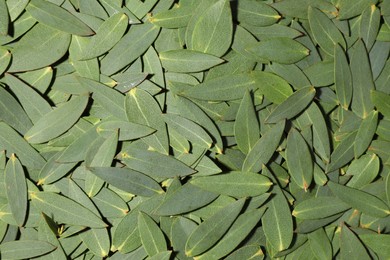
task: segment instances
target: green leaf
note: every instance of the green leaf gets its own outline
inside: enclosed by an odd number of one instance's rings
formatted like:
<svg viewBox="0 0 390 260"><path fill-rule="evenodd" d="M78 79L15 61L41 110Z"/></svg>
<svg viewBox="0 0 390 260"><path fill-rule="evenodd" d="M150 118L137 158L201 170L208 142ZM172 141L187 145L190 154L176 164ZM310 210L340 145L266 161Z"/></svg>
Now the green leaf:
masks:
<svg viewBox="0 0 390 260"><path fill-rule="evenodd" d="M5 0L0 0L0 35L6 35L8 34L9 26L10 21L9 16L8 8L6 3Z"/></svg>
<svg viewBox="0 0 390 260"><path fill-rule="evenodd" d="M2 49L0 51L0 75L2 75L7 69L10 64L11 60L11 54L8 50Z"/></svg>
<svg viewBox="0 0 390 260"><path fill-rule="evenodd" d="M32 16L41 23L52 27L70 34L74 34L82 36L86 36L94 34L93 30L80 20L76 17L63 8L56 5L47 1L41 0L31 0L29 4L26 8L30 15Z"/></svg>
<svg viewBox="0 0 390 260"><path fill-rule="evenodd" d="M163 202L156 210L156 214L164 216L177 215L183 213L189 212L202 207L208 204L217 198L218 194L206 191L194 185L187 183L176 190L171 194L166 197ZM181 203L177 203L180 199Z"/></svg>
<svg viewBox="0 0 390 260"><path fill-rule="evenodd" d="M112 163L116 153L118 142L118 131L111 134L98 148L95 152L93 157L90 161L86 159L85 163L89 167L109 167ZM88 196L92 197L98 193L104 185L104 181L94 175L90 174L85 177L85 190Z"/></svg>
<svg viewBox="0 0 390 260"><path fill-rule="evenodd" d="M241 199L235 202L234 202L223 208L200 224L191 234L187 240L185 248L185 252L187 256L196 256L204 252L215 244L226 232L232 225L236 219L240 212L244 204L245 199Z"/></svg>
<svg viewBox="0 0 390 260"><path fill-rule="evenodd" d="M151 178L141 173L127 168L107 167L92 167L88 169L98 177L110 184L124 191L129 192L133 194L142 196L149 197L154 195L163 193L163 191L158 183Z"/></svg>
<svg viewBox="0 0 390 260"><path fill-rule="evenodd" d="M164 251L160 252L151 257L145 258L148 260L167 260L171 259L172 251Z"/></svg>
<svg viewBox="0 0 390 260"><path fill-rule="evenodd" d="M371 111L367 116L367 117L363 119L357 133L354 144L354 152L355 158L357 158L361 156L367 149L373 138L377 128L378 122L378 112L376 111Z"/></svg>
<svg viewBox="0 0 390 260"><path fill-rule="evenodd" d="M308 234L308 240L311 248L313 252L317 259L322 260L332 259L333 254L332 253L332 246L326 233L324 229L322 228Z"/></svg>
<svg viewBox="0 0 390 260"><path fill-rule="evenodd" d="M121 39L127 28L128 22L128 18L125 14L121 13L117 13L106 20L99 28L96 32L96 36L92 37L85 50L84 56L83 54L81 59L85 60L97 57L105 53L111 49Z"/></svg>
<svg viewBox="0 0 390 260"><path fill-rule="evenodd" d="M155 255L160 252L166 251L167 247L164 235L158 226L153 220L152 218L145 213L139 211L138 216L138 228L143 247L150 257Z"/></svg>
<svg viewBox="0 0 390 260"><path fill-rule="evenodd" d="M172 128L184 137L193 143L205 148L210 148L213 142L209 134L199 125L192 121L178 115L174 114L164 114L164 118L169 128Z"/></svg>
<svg viewBox="0 0 390 260"><path fill-rule="evenodd" d="M216 126L214 121L212 121L208 115L197 105L191 101L183 97L177 96L174 103L177 108L182 116L204 127L209 133L213 140L218 153L223 153L223 143L220 132ZM170 133L171 133L173 129L170 129Z"/></svg>
<svg viewBox="0 0 390 260"><path fill-rule="evenodd" d="M269 207L262 218L262 224L265 236L268 242L272 247L275 250L279 252L288 248L292 242L293 236L293 225L291 213L287 200L284 196L283 191L279 187L275 185L271 191L275 194L274 196L267 205ZM268 169L266 169L266 176L269 176L270 173Z"/></svg>
<svg viewBox="0 0 390 260"><path fill-rule="evenodd" d="M173 222L170 233L171 242L175 252L177 252L177 257L180 257L180 259L191 259L185 255L185 245L188 238L197 226L197 224L193 221L189 219L184 217L178 216Z"/></svg>
<svg viewBox="0 0 390 260"><path fill-rule="evenodd" d="M390 235L388 234L360 234L359 237L365 245L371 249L377 254L384 257L385 258L389 256L390 254L390 250L388 246L390 242Z"/></svg>
<svg viewBox="0 0 390 260"><path fill-rule="evenodd" d="M134 250L142 245L138 228L138 221L137 214L131 212L123 218L119 223L113 235L112 247L116 249L122 253L126 253L130 252Z"/></svg>
<svg viewBox="0 0 390 260"><path fill-rule="evenodd" d="M382 114L387 117L390 117L390 106L388 101L390 96L390 95L382 92L381 91L371 90L371 98L372 102L381 114Z"/></svg>
<svg viewBox="0 0 390 260"><path fill-rule="evenodd" d="M258 86L257 93L263 94L267 99L276 104L279 104L286 100L293 92L289 84L284 79L277 75L271 73L265 72L256 71L253 75L254 75L255 81Z"/></svg>
<svg viewBox="0 0 390 260"><path fill-rule="evenodd" d="M128 120L125 113L124 102L125 99L123 95L117 91L97 81L82 77L77 77L77 80L87 89L92 93L92 98L97 102L111 114L119 119L124 120Z"/></svg>
<svg viewBox="0 0 390 260"><path fill-rule="evenodd" d="M328 86L334 83L334 61L332 60L330 61L323 61L317 62L310 66L304 69L304 72L310 81L312 85L317 87L322 86Z"/></svg>
<svg viewBox="0 0 390 260"><path fill-rule="evenodd" d="M5 77L7 84L13 92L18 98L19 101L22 105L26 113L29 117L33 123L37 123L38 120L48 113L52 111L50 104L39 94L32 88L16 77L10 74L6 74Z"/></svg>
<svg viewBox="0 0 390 260"><path fill-rule="evenodd" d="M62 134L75 124L85 110L90 96L84 95L72 99L56 109L46 114L36 122L32 128L25 134L25 139L30 143L43 143L48 141Z"/></svg>
<svg viewBox="0 0 390 260"><path fill-rule="evenodd" d="M230 260L239 259L254 259L259 260L264 259L264 255L260 245L257 245L254 244L250 245L244 246L238 249L224 259Z"/></svg>
<svg viewBox="0 0 390 260"><path fill-rule="evenodd" d="M236 248L240 244L256 225L260 220L261 216L264 214L265 208L261 209L256 209L244 212L243 214L239 215L231 227L218 243L205 253L195 258L199 260L206 259L220 259L225 256Z"/></svg>
<svg viewBox="0 0 390 260"><path fill-rule="evenodd" d="M33 148L12 128L3 122L0 122L0 145L1 149L7 150L7 152L17 154L21 162L24 166L29 167L33 169L41 169L46 163L42 156Z"/></svg>
<svg viewBox="0 0 390 260"><path fill-rule="evenodd" d="M344 20L344 19L348 19L361 14L363 10L370 6L374 5L379 1L375 0L359 0L355 1L349 0L338 0L337 4L339 12L338 13L338 18Z"/></svg>
<svg viewBox="0 0 390 260"><path fill-rule="evenodd" d="M183 73L196 72L203 71L215 66L223 62L223 60L215 56L205 53L192 50L183 49L179 50L172 50L158 53L163 67L167 70L171 72L179 72Z"/></svg>
<svg viewBox="0 0 390 260"><path fill-rule="evenodd" d="M125 109L128 121L139 124L145 125L157 130L157 132L147 137L143 138L144 141L155 150L163 154L168 154L168 136L164 119L162 116L161 108L155 99L147 92L141 89L133 88L126 97L125 102Z"/></svg>
<svg viewBox="0 0 390 260"><path fill-rule="evenodd" d="M55 193L49 192L35 192L30 194L34 206L44 213L49 216L53 216L54 220L60 223L62 223L79 226L84 226L94 228L105 228L107 225L96 215L91 211L80 204L64 196Z"/></svg>
<svg viewBox="0 0 390 260"><path fill-rule="evenodd" d="M338 198L352 207L368 215L376 217L380 217L380 218L388 216L390 213L389 207L380 199L369 193L352 188L340 185L333 182L329 182L328 186L331 190L333 194L337 196Z"/></svg>
<svg viewBox="0 0 390 260"><path fill-rule="evenodd" d="M11 51L12 55L12 62L8 72L15 72L33 70L45 67L50 65L62 58L67 51L70 43L71 37L69 34L52 28L42 24L37 24L24 36L15 44L13 50ZM41 39L47 39L44 41Z"/></svg>
<svg viewBox="0 0 390 260"><path fill-rule="evenodd" d="M234 125L235 138L238 146L241 151L246 154L251 150L258 139L260 135L260 131L256 113L250 92L247 90L245 93L236 116L236 119Z"/></svg>
<svg viewBox="0 0 390 260"><path fill-rule="evenodd" d="M128 206L124 200L115 192L110 189L103 187L92 199L94 203L98 208L104 217L110 218L113 217L121 217L125 216L128 212L129 211Z"/></svg>
<svg viewBox="0 0 390 260"><path fill-rule="evenodd" d="M149 21L155 25L165 28L177 28L184 27L187 25L191 18L193 14L193 7L191 6L182 6L182 2L181 5L175 6L172 9L160 12L153 16L149 18Z"/></svg>
<svg viewBox="0 0 390 260"><path fill-rule="evenodd" d="M355 259L357 258L360 259L371 259L370 255L368 254L366 249L364 246L355 234L344 224L343 223L341 227L340 238L340 255L341 259L351 259L351 257Z"/></svg>
<svg viewBox="0 0 390 260"><path fill-rule="evenodd" d="M104 121L97 126L96 131L102 136L107 138L114 132L119 131L119 141L134 140L142 137L147 136L155 132L155 130L147 126L130 122L125 121L113 120L108 121Z"/></svg>
<svg viewBox="0 0 390 260"><path fill-rule="evenodd" d="M266 165L271 158L279 144L285 128L285 120L278 122L259 139L254 146L249 152L246 157L242 167L242 170L246 172L258 172L262 169L263 165Z"/></svg>
<svg viewBox="0 0 390 260"><path fill-rule="evenodd" d="M315 95L316 91L314 87L310 86L311 87L306 87L299 90L295 92L273 110L266 119L266 123L276 123L281 120L286 119L290 119L294 117L304 110L312 101Z"/></svg>
<svg viewBox="0 0 390 260"><path fill-rule="evenodd" d="M104 228L98 229L93 228L83 232L80 234L81 240L85 243L89 250L93 252L96 255L102 257L106 257L108 254L110 250L110 239L108 231Z"/></svg>
<svg viewBox="0 0 390 260"><path fill-rule="evenodd" d="M32 125L32 124L26 113L15 98L4 88L0 84L0 119L23 135Z"/></svg>
<svg viewBox="0 0 390 260"><path fill-rule="evenodd" d="M377 176L379 172L380 162L379 157L375 154L371 154L369 155L367 154L362 156L358 159L353 161L349 166L346 173L348 175L352 175L352 178L348 181L347 186L359 189L368 184L372 182Z"/></svg>
<svg viewBox="0 0 390 260"><path fill-rule="evenodd" d="M299 132L295 128L291 128L287 138L286 160L290 175L298 186L306 191L311 184L313 177L313 162L311 158L312 156L310 152L309 148L305 140Z"/></svg>
<svg viewBox="0 0 390 260"><path fill-rule="evenodd" d="M326 172L330 172L338 169L345 165L353 159L354 155L354 142L356 138L356 132L351 132L353 133L348 133L346 137L340 142L331 154L330 163L327 165Z"/></svg>
<svg viewBox="0 0 390 260"><path fill-rule="evenodd" d="M195 24L194 29L192 32L192 40L191 49L220 57L227 51L231 44L233 35L233 30L232 17L230 3L228 0L219 0L214 4L205 10L205 11L199 18Z"/></svg>
<svg viewBox="0 0 390 260"><path fill-rule="evenodd" d="M194 178L190 183L203 189L209 191L216 193L235 197L239 198L252 196L251 197L260 195L266 192L271 187L272 183L268 178L262 175L254 173L234 171L227 173L210 176Z"/></svg>
<svg viewBox="0 0 390 260"><path fill-rule="evenodd" d="M336 94L340 103L343 108L347 110L350 104L352 97L353 86L352 85L352 77L350 68L348 62L347 58L342 48L339 44L336 44L334 50L334 78Z"/></svg>
<svg viewBox="0 0 390 260"><path fill-rule="evenodd" d="M128 150L122 153L121 154L121 159L128 167L132 169L143 173L154 178L162 178L183 177L197 172L191 168L180 161L171 156L165 155L157 152L138 149Z"/></svg>
<svg viewBox="0 0 390 260"><path fill-rule="evenodd" d="M19 160L18 160L13 153L7 163L4 173L4 182L6 189L6 193L11 212L16 222L19 226L23 226L26 219L28 203L27 198L27 187L25 174L21 164Z"/></svg>
<svg viewBox="0 0 390 260"><path fill-rule="evenodd" d="M330 55L334 55L334 46L340 44L345 50L346 46L346 42L342 34L338 29L334 23L329 19L327 15L320 11L319 9L309 6L308 13L308 18L311 30L313 34L315 40L321 48L325 52Z"/></svg>
<svg viewBox="0 0 390 260"><path fill-rule="evenodd" d="M353 84L353 90L352 103L351 105L352 111L362 118L365 118L373 109L373 104L368 96L370 96L370 91L374 90L374 85L372 75L371 68L366 49L362 40L358 40L353 47L350 60L350 65L352 74Z"/></svg>
<svg viewBox="0 0 390 260"><path fill-rule="evenodd" d="M302 127L310 125L312 126L313 136L313 146L315 150L321 157L324 161L328 162L330 157L330 142L327 127L323 113L316 104L317 103L312 102L306 110L296 119L299 124Z"/></svg>
<svg viewBox="0 0 390 260"><path fill-rule="evenodd" d="M131 63L144 53L154 41L159 33L159 28L149 23L138 25L133 25L129 31L109 52L101 61L101 69L102 73L107 75L111 75L120 70L126 66Z"/></svg>
<svg viewBox="0 0 390 260"><path fill-rule="evenodd" d="M241 22L261 27L264 26L268 26L273 24L277 22L281 17L272 7L265 3L255 1L246 0L242 1L238 1L237 12L237 19Z"/></svg>
<svg viewBox="0 0 390 260"><path fill-rule="evenodd" d="M226 75L220 77L209 80L190 88L185 90L178 94L186 97L203 100L220 101L225 101L239 99L243 97L246 89L250 89L254 87L255 81L251 74L245 73L240 74Z"/></svg>
<svg viewBox="0 0 390 260"><path fill-rule="evenodd" d="M32 240L17 240L15 241L11 241L3 243L0 246L1 256L4 260L8 259L12 260L21 259L32 258L47 254L55 249L56 247L49 243L44 241Z"/></svg>
<svg viewBox="0 0 390 260"><path fill-rule="evenodd" d="M367 50L371 50L371 49L375 42L379 31L380 25L380 17L381 17L379 8L378 8L374 5L369 5L363 12L361 16L360 25L360 36L365 44Z"/></svg>
<svg viewBox="0 0 390 260"><path fill-rule="evenodd" d="M300 219L321 219L326 218L347 210L351 207L342 201L334 197L324 196L322 197L314 197L303 201L296 205L292 213L293 216Z"/></svg>
<svg viewBox="0 0 390 260"><path fill-rule="evenodd" d="M57 160L61 153L57 153L49 159L48 159L46 163L42 168L39 173L39 179L37 184L39 185L44 184L50 184L60 179L68 173L76 164L77 163L58 163Z"/></svg>
<svg viewBox="0 0 390 260"><path fill-rule="evenodd" d="M301 60L309 55L309 50L298 42L292 39L285 37L278 37L274 38L269 38L252 45L252 46L247 49L255 58L262 60L275 62L283 64L292 64Z"/></svg>
<svg viewBox="0 0 390 260"><path fill-rule="evenodd" d="M275 2L272 6L281 13L287 16L296 17L303 19L307 19L308 13L308 6L315 7L330 15L334 16L334 15L337 11L336 7L330 2L326 0L283 0L285 1Z"/></svg>

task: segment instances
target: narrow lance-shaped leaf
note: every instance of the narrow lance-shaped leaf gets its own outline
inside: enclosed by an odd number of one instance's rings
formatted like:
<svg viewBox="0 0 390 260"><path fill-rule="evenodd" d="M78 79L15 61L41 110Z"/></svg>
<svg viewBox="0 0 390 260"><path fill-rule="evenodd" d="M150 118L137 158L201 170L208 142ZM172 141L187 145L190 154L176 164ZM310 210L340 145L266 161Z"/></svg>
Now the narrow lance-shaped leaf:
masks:
<svg viewBox="0 0 390 260"><path fill-rule="evenodd" d="M322 197L316 197L304 200L296 205L292 213L296 218L305 219L318 219L325 218L334 215L347 210L351 207L349 205L335 197L324 196Z"/></svg>
<svg viewBox="0 0 390 260"><path fill-rule="evenodd" d="M243 97L246 89L252 89L255 85L255 81L251 75L247 73L238 74L226 75L220 77L205 81L200 84L183 91L177 94L187 97L202 100L219 101L227 101L232 100L239 99Z"/></svg>
<svg viewBox="0 0 390 260"><path fill-rule="evenodd" d="M235 137L237 144L240 150L246 155L253 147L259 138L260 134L260 131L256 113L252 100L250 92L247 90L245 93L236 116L234 127Z"/></svg>
<svg viewBox="0 0 390 260"><path fill-rule="evenodd" d="M388 216L390 213L389 207L380 199L369 193L352 188L337 184L333 182L329 182L328 185L331 190L338 198L352 207L368 215L381 218Z"/></svg>
<svg viewBox="0 0 390 260"><path fill-rule="evenodd" d="M16 130L20 133L23 134L28 131L32 124L27 114L23 109L19 103L1 84L0 87L0 120L4 122L8 125Z"/></svg>
<svg viewBox="0 0 390 260"><path fill-rule="evenodd" d="M111 49L121 38L125 32L128 24L128 18L125 14L121 13L117 13L109 18L101 25L97 31L95 36L92 37L90 41L85 50L85 54L81 58L85 60L100 56Z"/></svg>
<svg viewBox="0 0 390 260"><path fill-rule="evenodd" d="M390 235L388 234L383 234L370 233L366 234L363 234L359 235L359 239L367 246L380 256L387 257L390 253L390 247L389 249L388 245L390 242Z"/></svg>
<svg viewBox="0 0 390 260"><path fill-rule="evenodd" d="M9 18L9 14L7 5L5 0L0 0L0 35L7 35L8 33L10 19Z"/></svg>
<svg viewBox="0 0 390 260"><path fill-rule="evenodd" d="M193 7L191 6L184 6L180 5L179 7L173 7L172 9L160 12L150 18L149 19L150 22L158 26L165 28L177 28L184 27L187 25L193 14Z"/></svg>
<svg viewBox="0 0 390 260"><path fill-rule="evenodd" d="M5 77L7 84L10 88L13 91L24 108L28 116L29 116L33 123L35 123L41 118L48 113L52 111L52 109L49 103L32 88L16 77L12 75L7 73Z"/></svg>
<svg viewBox="0 0 390 260"><path fill-rule="evenodd" d="M268 26L273 24L277 22L281 17L276 10L275 10L270 6L268 4L256 1L251 1L246 0L238 2L237 13L237 17L240 22L262 27L263 26Z"/></svg>
<svg viewBox="0 0 390 260"><path fill-rule="evenodd" d="M164 114L164 118L169 128L173 128L180 134L187 139L193 143L202 146L200 147L210 148L213 142L211 138L207 132L200 126L192 121L178 115L172 114Z"/></svg>
<svg viewBox="0 0 390 260"><path fill-rule="evenodd" d="M21 162L24 166L29 167L33 169L41 169L45 165L45 161L43 157L32 147L12 128L4 122L0 122L0 146L9 153L13 153L17 154Z"/></svg>
<svg viewBox="0 0 390 260"><path fill-rule="evenodd" d="M128 33L117 43L101 61L101 72L107 75L111 75L120 70L135 60L144 53L155 40L159 32L159 28L149 23L144 23L146 24L132 26Z"/></svg>
<svg viewBox="0 0 390 260"><path fill-rule="evenodd" d="M54 250L56 247L48 242L36 240L18 240L14 241L11 241L3 243L0 246L1 256L3 260L27 259L34 258L39 256L44 255Z"/></svg>
<svg viewBox="0 0 390 260"><path fill-rule="evenodd" d="M303 88L297 91L290 96L282 103L277 106L270 114L266 119L266 123L275 123L281 120L286 119L290 119L297 115L301 112L310 104L313 99L315 95L316 91L314 87L310 86L310 87Z"/></svg>
<svg viewBox="0 0 390 260"><path fill-rule="evenodd" d="M108 254L110 250L110 239L108 231L104 228L96 229L93 228L83 232L80 234L81 240L85 243L89 250L93 252L94 254L102 257L106 257Z"/></svg>
<svg viewBox="0 0 390 260"><path fill-rule="evenodd" d="M267 164L271 158L279 144L285 127L285 120L280 121L276 124L261 137L256 143L252 149L247 155L243 164L242 170L248 172L258 172L262 169L263 165Z"/></svg>
<svg viewBox="0 0 390 260"><path fill-rule="evenodd" d="M279 76L272 73L260 71L256 71L251 73L255 80L257 89L256 92L262 94L269 100L276 104L279 104L286 100L293 92L289 84L284 79Z"/></svg>
<svg viewBox="0 0 390 260"><path fill-rule="evenodd" d="M83 95L72 99L63 105L52 111L48 113L43 117L39 119L29 131L25 134L25 138L28 142L33 143L41 143L46 142L60 135L69 129L78 120L85 109L87 105L89 99L89 95Z"/></svg>
<svg viewBox="0 0 390 260"><path fill-rule="evenodd" d="M390 117L390 106L388 101L390 97L390 95L380 91L372 90L371 91L371 98L372 102L381 114L382 114L387 117Z"/></svg>
<svg viewBox="0 0 390 260"><path fill-rule="evenodd" d="M214 55L218 57L222 56L226 52L230 46L232 41L233 31L232 16L231 12L230 1L224 0L219 0L214 4L207 9L199 18L196 23L194 29L192 33L192 49L202 52Z"/></svg>
<svg viewBox="0 0 390 260"><path fill-rule="evenodd" d="M114 120L110 121L103 121L96 129L100 136L107 138L111 136L113 132L119 131L119 141L134 140L142 137L147 136L157 131L150 127L143 125L125 121Z"/></svg>
<svg viewBox="0 0 390 260"><path fill-rule="evenodd" d="M331 259L333 255L332 252L332 246L326 233L324 229L322 228L308 234L308 238L310 246L315 256L320 260L322 260Z"/></svg>
<svg viewBox="0 0 390 260"><path fill-rule="evenodd" d="M111 166L113 160L116 152L118 141L118 131L112 133L110 137L106 139L98 149L96 153L91 162L85 162L90 167L107 167ZM104 181L98 177L92 174L86 175L85 184L85 190L89 197L92 197L97 194L104 185Z"/></svg>
<svg viewBox="0 0 390 260"><path fill-rule="evenodd" d="M313 34L315 40L321 48L323 50L329 55L333 55L334 51L334 45L340 44L345 50L346 46L345 39L334 23L329 19L327 15L322 12L318 9L314 7L309 6L308 11L308 18L311 30Z"/></svg>
<svg viewBox="0 0 390 260"><path fill-rule="evenodd" d="M138 149L133 150L127 151L121 153L121 160L130 168L136 170L145 174L152 177L161 178L165 178L180 177L189 175L197 172L175 158L171 156L165 155L157 152Z"/></svg>
<svg viewBox="0 0 390 260"><path fill-rule="evenodd" d="M196 72L203 71L215 66L223 62L223 60L215 56L205 53L192 50L183 49L179 50L172 50L159 53L160 59L164 68L171 72L179 72L183 73Z"/></svg>
<svg viewBox="0 0 390 260"><path fill-rule="evenodd" d="M340 235L340 255L343 260L351 259L350 257L357 259L357 258L360 259L365 260L372 259L367 252L367 251L362 243L358 238L346 225L347 224L342 223Z"/></svg>
<svg viewBox="0 0 390 260"><path fill-rule="evenodd" d="M362 118L365 118L373 109L373 104L369 98L371 90L374 90L374 85L372 75L371 68L366 49L362 40L358 40L355 44L352 49L350 65L352 74L353 84L353 90L352 103L351 105L352 111Z"/></svg>
<svg viewBox="0 0 390 260"><path fill-rule="evenodd" d="M107 167L94 167L88 169L97 176L108 183L124 191L137 195L148 197L152 196L156 194L163 193L163 191L160 186L156 181L149 177L141 173L127 168Z"/></svg>
<svg viewBox="0 0 390 260"><path fill-rule="evenodd" d="M354 152L355 158L359 157L366 151L374 136L377 128L378 120L378 112L376 111L371 111L362 121L356 136L354 144Z"/></svg>
<svg viewBox="0 0 390 260"><path fill-rule="evenodd" d="M192 233L187 240L185 248L185 252L187 256L194 256L198 255L202 253L213 246L225 233L231 226L239 214L244 204L245 199L241 199L235 202L234 202L223 208L200 224Z"/></svg>
<svg viewBox="0 0 390 260"><path fill-rule="evenodd" d="M279 63L284 64L292 64L301 60L309 55L309 50L304 46L300 43L292 39L285 37L276 37L263 40L247 48L247 52L248 51L256 58L260 59L260 61L270 61Z"/></svg>
<svg viewBox="0 0 390 260"><path fill-rule="evenodd" d="M311 158L312 156L310 152L309 148L305 140L299 132L295 128L291 128L287 138L286 156L286 160L289 171L289 173L297 185L306 191L310 185L312 181L313 177L313 162Z"/></svg>
<svg viewBox="0 0 390 260"><path fill-rule="evenodd" d="M164 154L168 154L168 136L165 122L162 116L162 112L160 107L156 100L147 92L141 89L132 88L126 97L125 102L125 109L128 121L139 124L145 125L157 130L157 132L152 135L143 138L143 142L144 141L155 150L159 152Z"/></svg>
<svg viewBox="0 0 390 260"><path fill-rule="evenodd" d="M340 168L346 164L353 159L354 155L354 141L356 137L356 132L353 132L348 134L348 136L343 139L334 150L331 155L330 162L327 166L326 171L326 172L330 172L332 171Z"/></svg>
<svg viewBox="0 0 390 260"><path fill-rule="evenodd" d="M235 221L231 227L228 231L217 244L200 256L196 257L197 260L212 259L220 259L232 251L239 245L256 225L260 220L261 216L265 213L266 208L264 208L247 211L240 215Z"/></svg>
<svg viewBox="0 0 390 260"><path fill-rule="evenodd" d="M219 174L211 176L194 178L190 183L203 189L220 194L241 198L242 197L256 196L260 195L264 193L271 187L272 183L268 178L260 174L247 172L241 172L237 171L224 174Z"/></svg>
<svg viewBox="0 0 390 260"><path fill-rule="evenodd" d="M359 189L368 184L372 182L377 176L379 172L380 166L380 162L379 157L375 154L365 154L358 159L353 161L349 166L346 173L348 175L352 175L352 178L348 181L347 186Z"/></svg>
<svg viewBox="0 0 390 260"><path fill-rule="evenodd" d="M13 216L16 222L19 226L23 226L26 218L28 204L27 197L27 189L26 178L22 166L19 161L13 153L6 165L4 176L4 181L6 189L6 193L9 205Z"/></svg>
<svg viewBox="0 0 390 260"><path fill-rule="evenodd" d="M272 247L272 248L278 252L287 249L290 245L292 241L293 237L293 225L291 213L287 200L279 186L274 185L272 191L275 195L268 204L268 208L262 218L262 223L265 236ZM266 177L272 177L270 172L266 167L264 170Z"/></svg>
<svg viewBox="0 0 390 260"><path fill-rule="evenodd" d="M67 33L57 30L45 25L39 23L25 34L15 45L12 51L12 62L8 72L15 72L33 70L49 66L64 56L68 49L72 37ZM42 41L43 38L47 40Z"/></svg>
<svg viewBox="0 0 390 260"><path fill-rule="evenodd" d="M96 215L91 211L80 204L68 198L58 194L49 192L35 192L30 194L33 203L36 207L47 215L54 217L55 221L62 223L79 226L83 226L95 228L103 228L107 226L102 220L101 218Z"/></svg>
<svg viewBox="0 0 390 260"><path fill-rule="evenodd" d="M348 61L345 54L343 48L338 44L336 44L334 50L334 74L335 86L336 94L340 103L343 108L347 110L350 104L352 97L352 77Z"/></svg>
<svg viewBox="0 0 390 260"><path fill-rule="evenodd" d="M158 226L151 217L144 213L140 211L138 215L138 228L143 246L150 257L154 256L160 252L167 250L165 238L162 232Z"/></svg>
<svg viewBox="0 0 390 260"><path fill-rule="evenodd" d="M86 36L94 34L93 30L80 20L65 9L54 4L43 0L31 0L29 4L26 9L30 14L32 16L41 23L52 27L70 34L74 34L82 36Z"/></svg>
<svg viewBox="0 0 390 260"><path fill-rule="evenodd" d="M175 190L173 193L166 196L163 203L156 209L156 214L164 216L175 215L183 213L189 212L202 207L208 204L217 198L218 194L206 191L194 185L188 183ZM177 201L181 201L181 203L177 203Z"/></svg>
<svg viewBox="0 0 390 260"><path fill-rule="evenodd" d="M381 16L379 8L377 8L375 4L372 5L367 7L364 11L361 16L360 25L360 33L359 31L360 36L365 44L367 50L371 50L371 49L375 42L379 31L380 23Z"/></svg>
<svg viewBox="0 0 390 260"><path fill-rule="evenodd" d="M7 69L11 61L11 55L10 51L3 49L5 50L0 50L0 75L4 73Z"/></svg>

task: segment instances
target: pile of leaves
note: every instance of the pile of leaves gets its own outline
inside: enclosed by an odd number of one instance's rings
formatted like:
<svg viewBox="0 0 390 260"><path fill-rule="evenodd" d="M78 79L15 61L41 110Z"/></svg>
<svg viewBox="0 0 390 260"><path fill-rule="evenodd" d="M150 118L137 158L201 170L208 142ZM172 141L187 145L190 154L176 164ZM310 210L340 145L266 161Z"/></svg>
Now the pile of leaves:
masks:
<svg viewBox="0 0 390 260"><path fill-rule="evenodd" d="M388 259L390 255L390 60L390 0L285 0L279 1L225 0L0 0L0 259L136 259L272 259Z"/></svg>

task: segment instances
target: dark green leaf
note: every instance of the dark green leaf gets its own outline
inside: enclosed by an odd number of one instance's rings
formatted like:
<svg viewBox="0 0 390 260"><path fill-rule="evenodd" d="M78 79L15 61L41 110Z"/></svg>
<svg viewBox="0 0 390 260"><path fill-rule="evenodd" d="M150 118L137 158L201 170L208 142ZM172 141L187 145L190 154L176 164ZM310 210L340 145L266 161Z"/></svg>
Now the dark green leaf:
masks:
<svg viewBox="0 0 390 260"><path fill-rule="evenodd" d="M7 259L12 260L21 259L32 258L46 254L54 250L56 247L49 243L44 241L32 240L21 240L17 241L12 241L0 244L1 257L5 260Z"/></svg>

